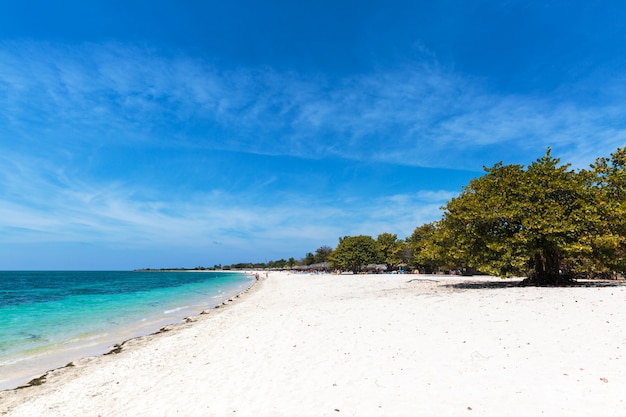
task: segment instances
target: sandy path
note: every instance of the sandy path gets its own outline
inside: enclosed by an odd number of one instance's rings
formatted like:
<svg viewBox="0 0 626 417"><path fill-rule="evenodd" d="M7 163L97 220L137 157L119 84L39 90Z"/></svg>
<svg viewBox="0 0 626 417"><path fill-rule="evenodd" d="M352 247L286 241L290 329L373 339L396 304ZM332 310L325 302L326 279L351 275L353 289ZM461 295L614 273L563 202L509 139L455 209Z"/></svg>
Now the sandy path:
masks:
<svg viewBox="0 0 626 417"><path fill-rule="evenodd" d="M438 276L316 276L275 273L226 307L215 310L171 331L127 342L121 353L78 361L75 366L51 373L42 386L0 393L0 413L15 416L227 416L540 416L626 416L626 285L563 288L518 288L483 279L480 285L450 286L460 281Z"/></svg>

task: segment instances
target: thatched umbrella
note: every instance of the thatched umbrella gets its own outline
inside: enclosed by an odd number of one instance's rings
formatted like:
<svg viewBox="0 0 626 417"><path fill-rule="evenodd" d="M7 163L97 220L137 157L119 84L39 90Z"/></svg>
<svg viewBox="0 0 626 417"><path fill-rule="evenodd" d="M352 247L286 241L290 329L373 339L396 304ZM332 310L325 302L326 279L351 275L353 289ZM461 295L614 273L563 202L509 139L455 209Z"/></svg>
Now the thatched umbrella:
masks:
<svg viewBox="0 0 626 417"><path fill-rule="evenodd" d="M387 270L387 266L384 264L369 264L364 268L368 271L375 271L379 273Z"/></svg>

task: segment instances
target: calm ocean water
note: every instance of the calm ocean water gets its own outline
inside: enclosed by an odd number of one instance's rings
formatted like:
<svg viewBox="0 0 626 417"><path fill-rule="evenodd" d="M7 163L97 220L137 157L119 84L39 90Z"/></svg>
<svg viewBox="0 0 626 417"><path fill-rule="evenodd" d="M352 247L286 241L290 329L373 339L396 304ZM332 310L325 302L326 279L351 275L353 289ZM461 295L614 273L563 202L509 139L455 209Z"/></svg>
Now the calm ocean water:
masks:
<svg viewBox="0 0 626 417"><path fill-rule="evenodd" d="M254 280L242 273L222 272L114 272L92 271L16 272L0 271L0 389L12 388L19 377L30 377L84 356L105 352L112 343L117 343L132 337L148 334L167 324L176 322L214 306L249 287Z"/></svg>

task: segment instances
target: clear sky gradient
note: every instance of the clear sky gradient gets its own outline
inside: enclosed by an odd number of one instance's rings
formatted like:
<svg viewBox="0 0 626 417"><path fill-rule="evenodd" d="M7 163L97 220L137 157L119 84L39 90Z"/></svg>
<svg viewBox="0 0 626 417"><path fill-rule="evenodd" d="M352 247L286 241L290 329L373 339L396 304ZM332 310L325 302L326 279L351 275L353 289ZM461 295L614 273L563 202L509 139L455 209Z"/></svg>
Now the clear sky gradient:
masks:
<svg viewBox="0 0 626 417"><path fill-rule="evenodd" d="M466 1L462 0L316 1L160 1L32 1L4 3L0 15L0 269L128 269L146 267L193 267L304 256L322 245L336 246L339 236L391 232L404 239L419 225L441 218L440 207L486 167L498 162L529 164L552 146L554 155L580 169L626 145L626 3L622 1Z"/></svg>

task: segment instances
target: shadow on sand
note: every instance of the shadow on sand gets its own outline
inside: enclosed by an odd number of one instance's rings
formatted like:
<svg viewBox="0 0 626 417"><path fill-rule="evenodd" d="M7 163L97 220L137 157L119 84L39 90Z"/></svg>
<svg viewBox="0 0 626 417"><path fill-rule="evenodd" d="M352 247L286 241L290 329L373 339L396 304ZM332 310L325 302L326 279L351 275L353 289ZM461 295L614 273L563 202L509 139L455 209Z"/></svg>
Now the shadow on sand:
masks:
<svg viewBox="0 0 626 417"><path fill-rule="evenodd" d="M521 281L512 281L504 279L500 281L480 281L449 284L443 285L448 288L461 289L491 289L514 288L533 286L540 286L538 285L530 285ZM622 280L579 280L566 285L552 286L541 285L540 287L551 287L555 288L572 287L588 287L592 288L613 287L626 287L626 281Z"/></svg>

